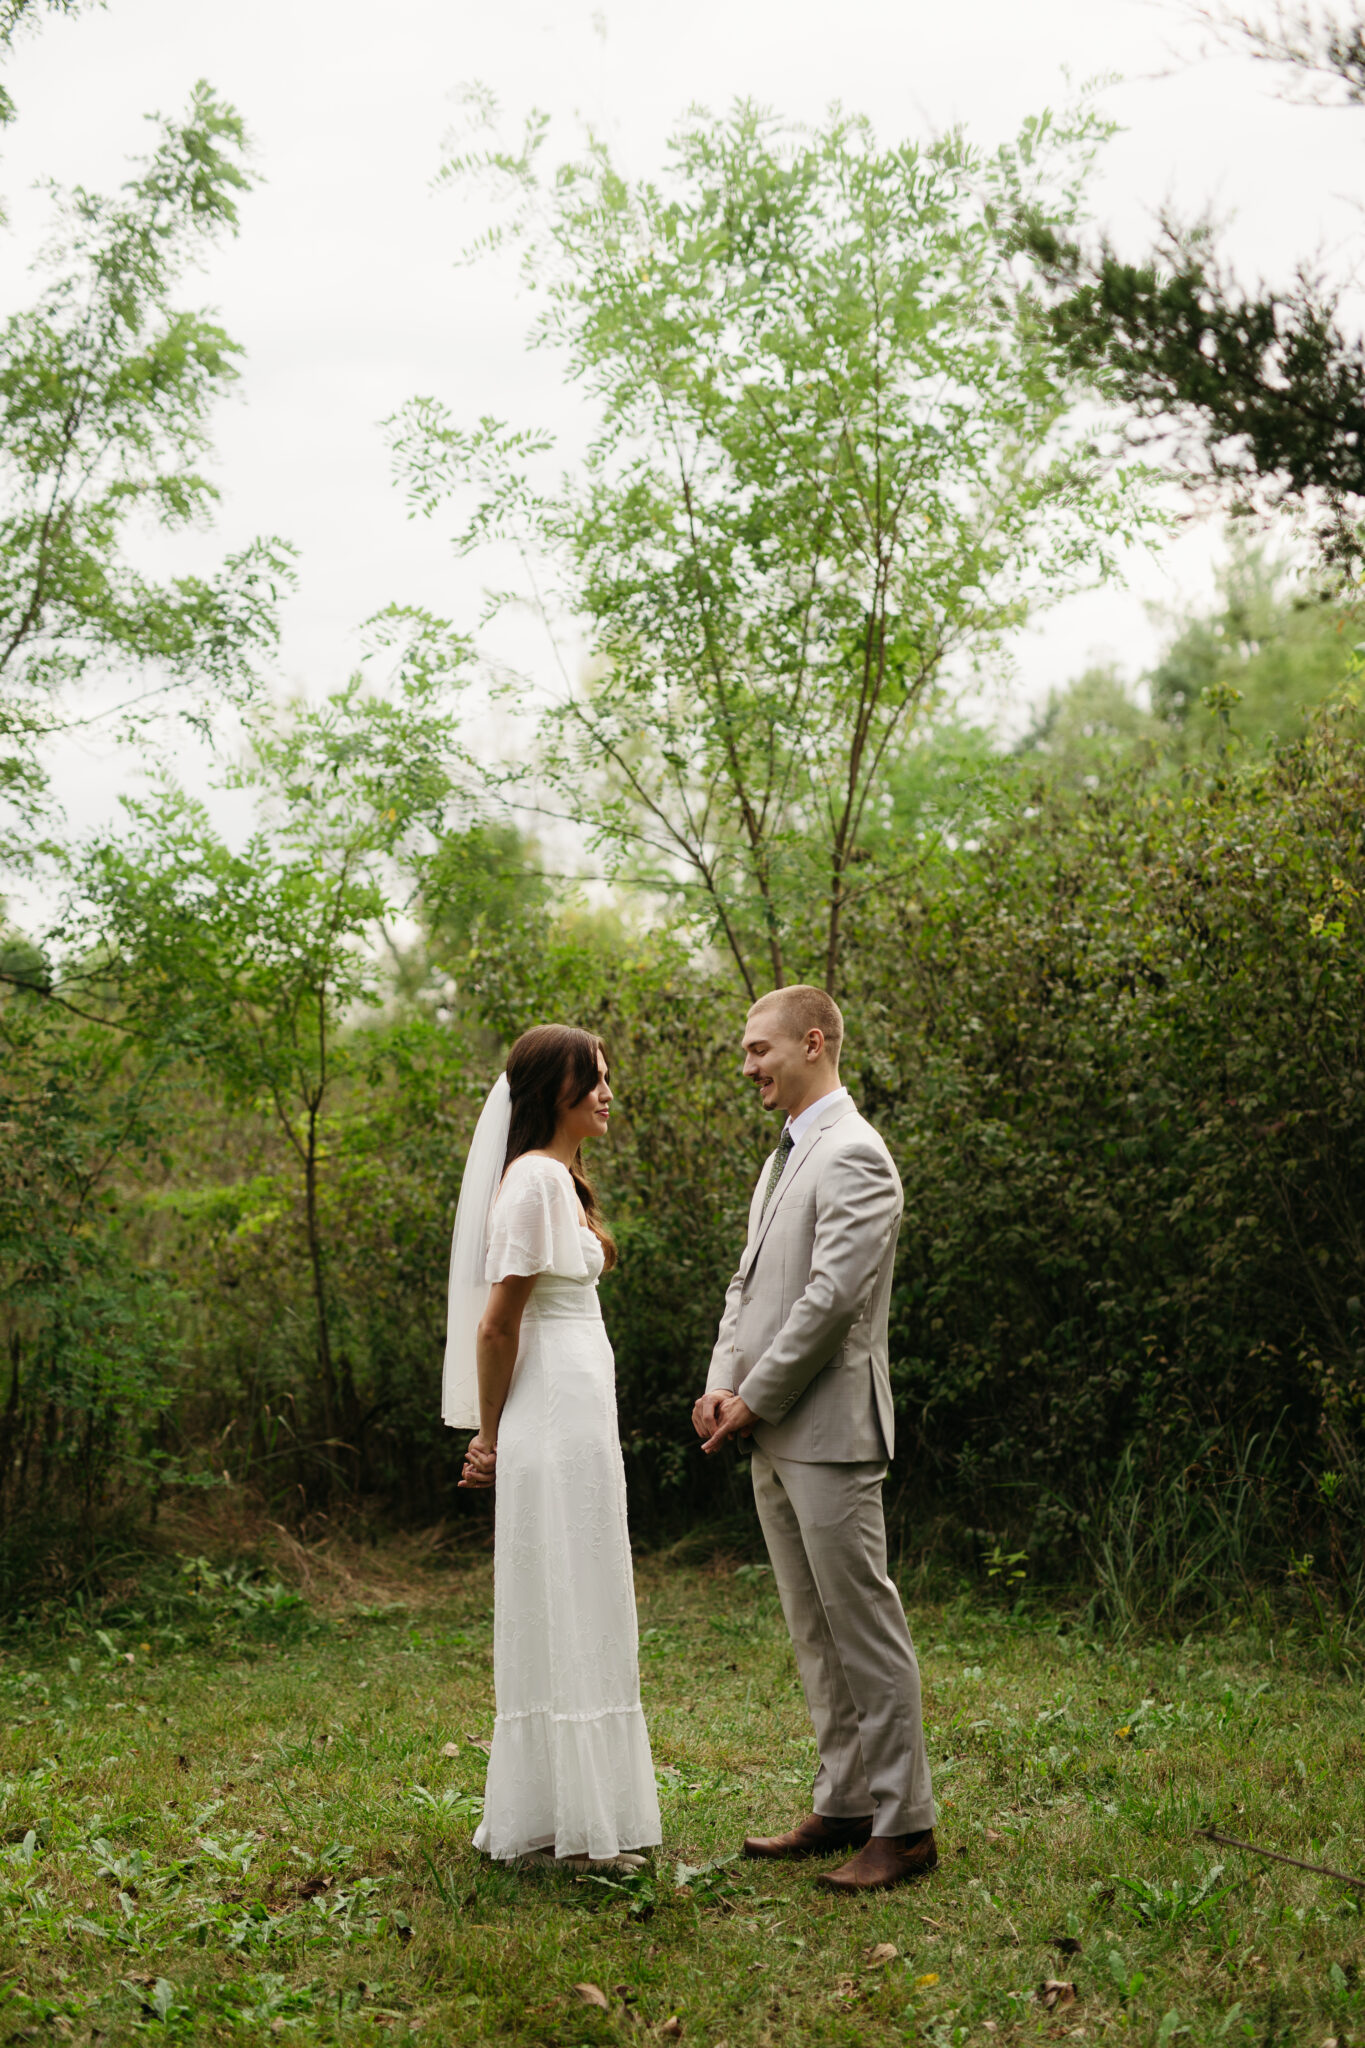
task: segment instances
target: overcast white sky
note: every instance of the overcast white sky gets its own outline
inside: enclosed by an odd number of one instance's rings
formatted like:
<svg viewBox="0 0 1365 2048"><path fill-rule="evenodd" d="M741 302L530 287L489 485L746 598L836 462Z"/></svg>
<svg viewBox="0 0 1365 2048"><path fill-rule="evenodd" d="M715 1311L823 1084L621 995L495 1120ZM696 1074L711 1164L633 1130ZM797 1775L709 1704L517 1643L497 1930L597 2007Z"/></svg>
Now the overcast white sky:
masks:
<svg viewBox="0 0 1365 2048"><path fill-rule="evenodd" d="M1108 150L1095 211L1125 246L1141 247L1162 204L1231 216L1227 244L1245 271L1280 278L1318 249L1340 267L1353 260L1364 116L1286 106L1272 96L1273 77L1243 58L1206 55L1181 6L1136 0L846 0L604 0L599 9L576 0L370 0L110 0L106 11L48 23L16 53L6 72L20 118L0 143L0 179L12 220L0 239L0 295L12 307L29 296L25 271L47 216L38 178L110 186L144 142L143 112L181 108L195 79L206 77L245 113L266 183L245 205L241 239L219 251L193 291L248 348L240 394L220 415L217 478L225 493L216 538L186 540L176 559L200 563L257 531L276 531L301 547L302 586L290 606L280 680L316 691L340 681L356 658L358 623L391 600L420 602L472 625L478 580L451 562L437 525L410 524L391 482L379 421L413 392L437 393L469 420L486 411L575 433L575 409L549 358L522 353L528 311L508 270L457 269L451 261L471 227L463 206L430 190L461 81L482 80L514 115L535 103L565 123L588 117L637 171L659 164L666 135L691 101L717 107L746 94L797 118L817 118L833 99L869 114L888 141L960 122L985 142L1013 131L1024 116L1065 97L1065 78L1119 73L1103 102L1127 130ZM1138 671L1155 647L1144 601L1174 602L1206 585L1213 539L1204 532L1132 565L1131 588L1073 600L1020 643L1018 694L1035 697L1099 656ZM77 818L104 810L119 772L93 745L63 756L60 786Z"/></svg>

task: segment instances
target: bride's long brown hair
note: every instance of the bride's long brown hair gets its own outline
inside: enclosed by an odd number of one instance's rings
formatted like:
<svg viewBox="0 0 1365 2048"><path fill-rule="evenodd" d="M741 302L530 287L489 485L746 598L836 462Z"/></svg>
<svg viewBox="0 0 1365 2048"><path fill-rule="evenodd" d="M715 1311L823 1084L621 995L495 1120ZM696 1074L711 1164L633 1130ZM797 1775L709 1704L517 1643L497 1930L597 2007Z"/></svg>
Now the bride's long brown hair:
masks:
<svg viewBox="0 0 1365 2048"><path fill-rule="evenodd" d="M573 1107L595 1089L599 1079L598 1054L607 1055L600 1037L580 1028L553 1024L534 1027L520 1036L509 1052L506 1068L511 1100L509 1133L504 1171L521 1155L546 1148L554 1137L561 1107ZM617 1248L600 1214L595 1191L584 1167L581 1146L568 1166L589 1226L603 1246L605 1271L616 1264Z"/></svg>

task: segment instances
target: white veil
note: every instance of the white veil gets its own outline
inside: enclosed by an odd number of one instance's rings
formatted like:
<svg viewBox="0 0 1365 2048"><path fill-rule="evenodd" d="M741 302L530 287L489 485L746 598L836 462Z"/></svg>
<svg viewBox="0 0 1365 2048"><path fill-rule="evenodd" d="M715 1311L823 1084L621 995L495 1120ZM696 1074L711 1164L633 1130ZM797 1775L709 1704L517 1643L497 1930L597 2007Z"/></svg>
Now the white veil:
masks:
<svg viewBox="0 0 1365 2048"><path fill-rule="evenodd" d="M442 1389L442 1421L452 1428L478 1429L480 1419L477 1373L477 1328L488 1299L489 1288L485 1275L491 1213L504 1170L510 1123L510 1089L505 1073L494 1084L479 1118L467 1157L456 1213L450 1264L448 1326Z"/></svg>

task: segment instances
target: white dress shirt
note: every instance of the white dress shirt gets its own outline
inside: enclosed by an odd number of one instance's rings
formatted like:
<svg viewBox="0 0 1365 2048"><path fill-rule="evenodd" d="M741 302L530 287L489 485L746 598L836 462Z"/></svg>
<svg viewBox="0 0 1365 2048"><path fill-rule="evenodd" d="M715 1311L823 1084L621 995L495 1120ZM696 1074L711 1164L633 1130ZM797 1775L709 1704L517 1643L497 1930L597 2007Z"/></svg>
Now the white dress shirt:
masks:
<svg viewBox="0 0 1365 2048"><path fill-rule="evenodd" d="M784 1129L789 1132L794 1146L798 1144L804 1133L828 1107L838 1101L848 1098L848 1089L841 1085L809 1105L794 1119L788 1118Z"/></svg>

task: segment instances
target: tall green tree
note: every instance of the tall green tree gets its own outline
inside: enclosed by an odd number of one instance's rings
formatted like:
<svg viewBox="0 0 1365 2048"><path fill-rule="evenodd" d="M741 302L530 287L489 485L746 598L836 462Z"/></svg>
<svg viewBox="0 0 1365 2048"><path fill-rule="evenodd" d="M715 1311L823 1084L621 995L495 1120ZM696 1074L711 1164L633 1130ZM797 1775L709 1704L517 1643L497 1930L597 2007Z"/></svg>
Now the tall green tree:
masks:
<svg viewBox="0 0 1365 2048"><path fill-rule="evenodd" d="M448 697L464 651L439 620L408 615L400 622L401 662L393 692L371 692L358 676L319 704L257 710L248 722L246 752L227 782L255 800L260 824L240 849L217 832L204 805L170 785L152 800L127 800L125 824L90 847L63 939L72 958L57 993L88 1008L98 1004L152 1056L193 1062L230 1105L262 1113L273 1123L292 1161L301 1247L313 1302L314 1410L328 1441L355 1420L354 1390L335 1348L323 1187L338 1096L366 1056L349 1025L385 999L379 964L382 929L412 896L458 790Z"/></svg>
<svg viewBox="0 0 1365 2048"><path fill-rule="evenodd" d="M489 170L518 194L529 278L545 298L534 341L558 349L595 410L596 428L582 474L553 489L537 483L547 439L488 420L468 429L435 399L415 400L394 423L394 451L413 509L430 515L453 494L473 494L458 546L512 542L527 573L514 594L584 631L587 657L545 723L541 756L506 782L541 780L542 802L579 820L613 868L685 898L702 928L728 950L747 990L808 976L838 986L846 914L898 750L951 665L988 660L1023 617L1109 568L1111 544L1142 521L1136 476L1109 470L1095 441L1070 418L1071 386L1007 231L1025 203L1061 227L1076 220L1097 124L1031 121L1016 144L985 157L954 135L925 146L880 146L867 123L837 115L818 131L796 130L744 105L726 119L698 119L675 139L666 180L628 182L600 144L549 179L541 174L544 128L533 122L521 153L474 152L450 166L452 178Z"/></svg>
<svg viewBox="0 0 1365 2048"><path fill-rule="evenodd" d="M1286 743L1302 738L1318 708L1343 692L1359 670L1359 622L1322 582L1303 577L1298 565L1234 529L1230 550L1218 576L1216 602L1202 610L1175 617L1170 642L1149 677L1153 712L1165 722L1176 758L1185 759L1219 733L1219 707L1226 704L1241 742L1258 751L1271 741Z"/></svg>
<svg viewBox="0 0 1365 2048"><path fill-rule="evenodd" d="M156 148L119 194L57 193L57 228L42 263L47 279L37 303L0 327L0 792L20 819L33 819L45 789L44 750L51 735L98 715L95 683L113 686L120 716L143 721L161 711L169 693L192 714L250 690L258 660L276 644L278 599L290 580L289 550L278 540L257 540L228 556L216 574L155 580L135 567L125 543L136 517L172 532L204 521L219 494L202 469L213 406L234 384L241 349L215 320L175 303L185 268L219 235L236 232L238 199L250 184L243 121L204 84L198 85L184 119L161 121ZM27 833L7 849L21 856Z"/></svg>
<svg viewBox="0 0 1365 2048"><path fill-rule="evenodd" d="M1288 508L1313 520L1326 562L1357 575L1365 500L1365 344L1349 306L1351 280L1335 285L1309 257L1290 286L1244 285L1221 254L1210 222L1166 219L1156 247L1136 261L1122 256L1106 237L1091 247L1027 207L1021 216L1021 238L1052 285L1051 324L1058 343L1078 371L1089 374L1107 398L1131 408L1144 443L1164 443L1188 485L1219 488L1252 511ZM1273 68L1291 97L1347 108L1365 105L1365 17L1357 5L1343 10L1275 1L1267 13L1250 14L1217 0L1188 10L1229 44Z"/></svg>
<svg viewBox="0 0 1365 2048"><path fill-rule="evenodd" d="M1048 781L1096 790L1108 788L1132 767L1165 781L1233 748L1252 756L1301 741L1321 708L1346 693L1359 668L1358 623L1329 580L1303 573L1303 565L1235 522L1229 530L1227 553L1218 571L1214 601L1169 615L1166 646L1138 690L1111 667L1092 668L1061 689L1052 692L1013 751L1029 779L1041 768Z"/></svg>
<svg viewBox="0 0 1365 2048"><path fill-rule="evenodd" d="M1329 561L1350 561L1358 550L1357 526L1365 500L1365 345L1343 317L1341 293L1308 274L1286 290L1246 289L1221 259L1208 228L1170 225L1158 249L1139 261L1125 260L1105 241L1092 251L1031 218L1023 238L1053 283L1052 331L1078 372L1088 372L1105 398L1132 409L1144 440L1171 448L1187 485L1227 487L1249 509L1309 509Z"/></svg>
<svg viewBox="0 0 1365 2048"><path fill-rule="evenodd" d="M1103 665L1089 668L1063 688L1051 691L1014 750L1027 769L1044 768L1049 779L1093 789L1100 787L1134 762L1151 765L1167 757L1171 735L1167 726L1143 707L1132 687L1113 666Z"/></svg>

